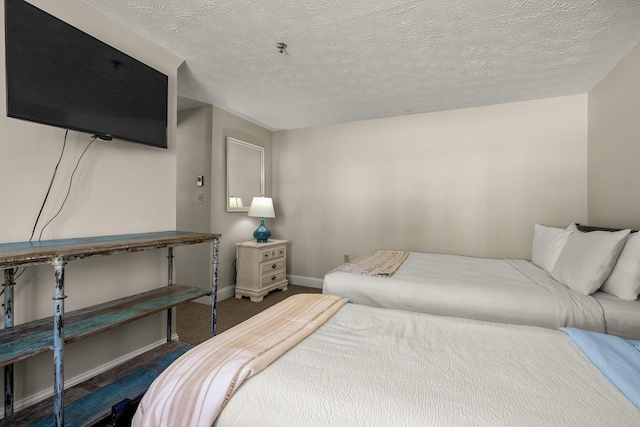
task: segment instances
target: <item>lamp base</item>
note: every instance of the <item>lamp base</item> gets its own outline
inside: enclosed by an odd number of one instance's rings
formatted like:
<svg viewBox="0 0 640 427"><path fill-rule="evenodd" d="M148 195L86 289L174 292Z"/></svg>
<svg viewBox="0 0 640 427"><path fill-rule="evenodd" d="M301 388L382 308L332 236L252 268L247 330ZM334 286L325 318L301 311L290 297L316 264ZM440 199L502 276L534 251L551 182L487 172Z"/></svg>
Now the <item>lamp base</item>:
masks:
<svg viewBox="0 0 640 427"><path fill-rule="evenodd" d="M267 242L270 237L271 237L271 233L266 227L264 223L264 218L261 218L260 226L254 231L253 236L256 240L258 243L262 243Z"/></svg>

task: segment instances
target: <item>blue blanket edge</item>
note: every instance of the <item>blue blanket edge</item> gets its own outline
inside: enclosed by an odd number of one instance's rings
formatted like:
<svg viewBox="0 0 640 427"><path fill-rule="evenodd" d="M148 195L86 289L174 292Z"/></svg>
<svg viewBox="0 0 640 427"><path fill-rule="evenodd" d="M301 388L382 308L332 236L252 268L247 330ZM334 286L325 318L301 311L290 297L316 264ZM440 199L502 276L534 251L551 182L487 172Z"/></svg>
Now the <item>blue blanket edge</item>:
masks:
<svg viewBox="0 0 640 427"><path fill-rule="evenodd" d="M640 341L625 340L616 336L566 327L561 329L568 337L571 343L583 352L590 362L597 367L606 379L623 393L631 403L640 409Z"/></svg>

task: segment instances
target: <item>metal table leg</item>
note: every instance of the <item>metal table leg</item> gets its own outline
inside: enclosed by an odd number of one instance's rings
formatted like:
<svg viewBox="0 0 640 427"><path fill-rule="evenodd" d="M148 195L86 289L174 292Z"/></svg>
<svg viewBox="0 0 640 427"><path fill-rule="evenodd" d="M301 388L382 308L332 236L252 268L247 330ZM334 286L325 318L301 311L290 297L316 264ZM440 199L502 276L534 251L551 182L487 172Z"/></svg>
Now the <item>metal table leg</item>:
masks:
<svg viewBox="0 0 640 427"><path fill-rule="evenodd" d="M13 268L4 269L4 282L3 286L4 290L4 325L5 329L13 327L13 303L14 275L15 272ZM5 399L5 417L13 413L14 409L13 393L14 387L14 364L5 366L4 371Z"/></svg>
<svg viewBox="0 0 640 427"><path fill-rule="evenodd" d="M63 427L64 423L64 360L63 356L64 348L64 300L66 297L64 294L64 268L65 262L63 257L56 257L54 260L55 278L54 313L53 319L54 323L54 424L57 427Z"/></svg>
<svg viewBox="0 0 640 427"><path fill-rule="evenodd" d="M216 335L216 315L217 293L217 284L218 262L219 243L219 239L215 238L212 242L212 273L211 277L212 305L212 320L211 324L212 332L212 337Z"/></svg>
<svg viewBox="0 0 640 427"><path fill-rule="evenodd" d="M169 247L168 250L168 286L173 286L173 261L174 257L173 252L173 247ZM167 324L166 328L167 336L167 342L171 341L172 335L172 314L173 308L169 308L167 311Z"/></svg>

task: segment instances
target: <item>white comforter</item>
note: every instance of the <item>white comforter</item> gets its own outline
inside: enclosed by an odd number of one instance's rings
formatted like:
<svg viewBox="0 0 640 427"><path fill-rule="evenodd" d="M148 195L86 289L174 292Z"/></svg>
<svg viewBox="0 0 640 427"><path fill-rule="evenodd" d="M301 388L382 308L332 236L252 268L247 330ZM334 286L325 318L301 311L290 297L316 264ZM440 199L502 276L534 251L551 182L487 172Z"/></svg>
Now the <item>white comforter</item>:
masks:
<svg viewBox="0 0 640 427"><path fill-rule="evenodd" d="M593 298L576 293L553 279L545 272L526 260L486 259L453 255L433 254L411 252L403 264L392 277L373 277L340 272L329 273L324 277L323 293L347 297L352 302L376 307L391 308L449 316L523 325L532 325L555 329L565 326L571 326L598 332L606 332L602 306Z"/></svg>
<svg viewBox="0 0 640 427"><path fill-rule="evenodd" d="M560 425L573 426L640 426L640 411L610 384L562 332L534 327L490 323L347 304L315 332L275 361L268 367L242 384L214 424L219 427L318 426L556 426Z"/></svg>

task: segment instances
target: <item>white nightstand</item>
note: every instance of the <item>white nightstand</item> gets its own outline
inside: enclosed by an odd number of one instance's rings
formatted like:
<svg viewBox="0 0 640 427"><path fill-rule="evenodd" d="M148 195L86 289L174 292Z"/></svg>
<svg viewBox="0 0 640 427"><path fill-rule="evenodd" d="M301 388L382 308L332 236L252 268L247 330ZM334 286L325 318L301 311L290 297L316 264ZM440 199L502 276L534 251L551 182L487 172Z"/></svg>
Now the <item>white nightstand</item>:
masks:
<svg viewBox="0 0 640 427"><path fill-rule="evenodd" d="M237 243L236 265L237 271L235 298L250 297L251 302L260 302L271 290L278 289L285 291L289 288L286 277L286 240L270 240L264 243L253 241Z"/></svg>

